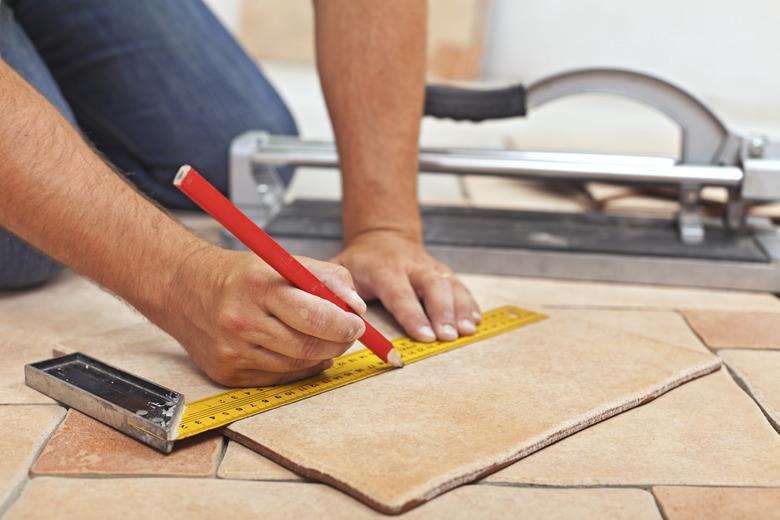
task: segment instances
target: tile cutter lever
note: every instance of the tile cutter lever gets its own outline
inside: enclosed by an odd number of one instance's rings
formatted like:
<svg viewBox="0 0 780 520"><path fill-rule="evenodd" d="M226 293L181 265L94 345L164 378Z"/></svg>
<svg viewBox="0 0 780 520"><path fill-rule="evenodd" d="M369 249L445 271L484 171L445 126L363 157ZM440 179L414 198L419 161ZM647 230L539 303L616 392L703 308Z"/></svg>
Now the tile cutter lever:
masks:
<svg viewBox="0 0 780 520"><path fill-rule="evenodd" d="M780 291L780 235L770 220L746 217L750 204L780 200L780 144L760 135L733 131L699 99L675 84L651 75L630 70L597 68L571 71L549 76L526 87L519 85L489 91L430 85L426 91L425 114L432 117L474 121L526 116L529 111L560 99L585 93L606 93L636 100L666 115L681 128L680 158L511 150L422 148L419 155L420 172L494 176L569 182L597 181L630 185L674 187L679 191L680 209L674 220L608 216L600 214L579 215L465 208L423 208L427 245L435 255L462 271L512 275L545 276L613 281ZM274 189L280 167L338 167L338 155L333 144L249 131L235 139L230 152L230 199L285 245L298 253L322 258L337 253L341 235L338 203L326 201L298 201L285 205ZM725 187L729 194L721 220L700 215L700 191L707 186ZM227 245L237 245L227 235Z"/></svg>

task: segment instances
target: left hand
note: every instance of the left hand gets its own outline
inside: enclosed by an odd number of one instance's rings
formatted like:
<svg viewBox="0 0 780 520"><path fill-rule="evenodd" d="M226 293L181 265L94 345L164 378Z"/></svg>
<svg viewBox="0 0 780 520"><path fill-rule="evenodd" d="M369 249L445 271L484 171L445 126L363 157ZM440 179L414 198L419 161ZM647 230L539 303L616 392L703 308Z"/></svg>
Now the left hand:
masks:
<svg viewBox="0 0 780 520"><path fill-rule="evenodd" d="M448 267L431 256L419 241L394 230L376 230L361 233L353 237L342 252L330 261L343 265L351 272L359 295L366 300L378 298L412 338L418 341L453 340L460 335L473 335L481 318L479 307L470 292Z"/></svg>

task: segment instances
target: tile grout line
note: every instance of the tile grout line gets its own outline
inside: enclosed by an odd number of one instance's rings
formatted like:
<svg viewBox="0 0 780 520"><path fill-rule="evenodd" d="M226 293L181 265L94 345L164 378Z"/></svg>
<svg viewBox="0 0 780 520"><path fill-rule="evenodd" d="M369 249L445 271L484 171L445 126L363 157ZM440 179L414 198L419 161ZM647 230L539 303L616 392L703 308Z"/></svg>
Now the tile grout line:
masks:
<svg viewBox="0 0 780 520"><path fill-rule="evenodd" d="M768 412L751 391L747 382L739 374L739 373L724 360L723 364L731 377L742 391L754 402L770 425L779 435L780 433L780 426ZM729 350L727 349L717 349L720 350Z"/></svg>
<svg viewBox="0 0 780 520"><path fill-rule="evenodd" d="M669 518L663 506L663 505L659 499L655 494L651 487L650 492L652 497L655 503L657 509L660 515L663 520L669 520Z"/></svg>
<svg viewBox="0 0 780 520"><path fill-rule="evenodd" d="M56 403L53 404L59 408L63 408L65 412L60 420L54 425L49 434L44 438L30 458L30 462L24 476L16 486L12 489L4 503L0 504L0 519L7 513L20 497L32 477L30 473L32 467L51 438L57 431L67 415L67 408Z"/></svg>

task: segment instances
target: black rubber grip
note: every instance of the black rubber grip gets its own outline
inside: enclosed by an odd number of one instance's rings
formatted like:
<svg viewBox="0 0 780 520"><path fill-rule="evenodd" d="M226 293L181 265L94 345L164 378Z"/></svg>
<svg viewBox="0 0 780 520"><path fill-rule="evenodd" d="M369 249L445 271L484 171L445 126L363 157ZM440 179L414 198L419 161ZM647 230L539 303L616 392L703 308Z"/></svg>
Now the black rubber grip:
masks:
<svg viewBox="0 0 780 520"><path fill-rule="evenodd" d="M428 85L426 91L424 113L429 116L478 122L484 120L526 116L526 92L524 86L518 85L497 89L473 89L435 85Z"/></svg>

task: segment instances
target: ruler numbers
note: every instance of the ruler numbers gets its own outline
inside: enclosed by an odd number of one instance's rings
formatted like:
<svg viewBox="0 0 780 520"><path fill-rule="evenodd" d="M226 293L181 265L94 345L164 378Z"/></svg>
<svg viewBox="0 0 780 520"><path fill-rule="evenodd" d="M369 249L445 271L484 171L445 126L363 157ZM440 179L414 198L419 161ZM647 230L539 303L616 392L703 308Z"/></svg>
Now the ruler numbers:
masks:
<svg viewBox="0 0 780 520"><path fill-rule="evenodd" d="M316 376L293 383L275 386L237 389L187 404L179 429L177 439L182 439L216 428L224 426L232 422L371 377L393 369L367 350L363 350L338 357L331 368ZM405 337L393 341L394 346L408 364L532 323L545 319L542 314L512 306L504 306L485 312L475 335L464 337L448 342L419 343Z"/></svg>

